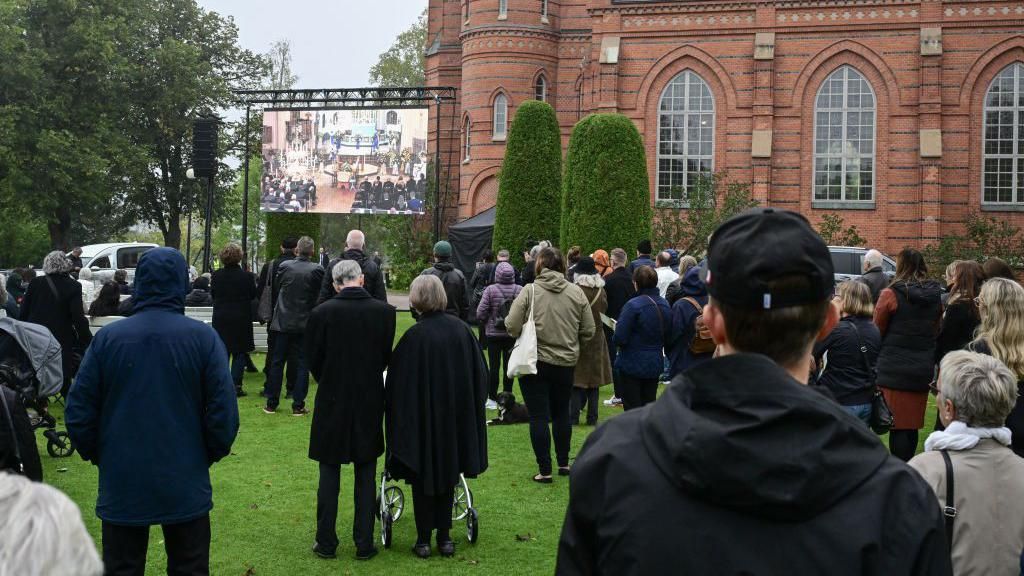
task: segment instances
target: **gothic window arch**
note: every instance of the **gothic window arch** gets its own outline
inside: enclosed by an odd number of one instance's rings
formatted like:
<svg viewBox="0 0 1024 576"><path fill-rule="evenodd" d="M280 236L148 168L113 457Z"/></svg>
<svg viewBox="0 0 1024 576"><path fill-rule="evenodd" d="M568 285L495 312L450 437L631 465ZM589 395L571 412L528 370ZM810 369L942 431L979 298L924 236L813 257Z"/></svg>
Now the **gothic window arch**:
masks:
<svg viewBox="0 0 1024 576"><path fill-rule="evenodd" d="M710 176L713 170L715 108L714 98L708 85L700 76L691 70L685 70L670 81L662 92L659 102L659 125L657 167L657 200L685 203L689 192L704 177Z"/></svg>
<svg viewBox="0 0 1024 576"><path fill-rule="evenodd" d="M1024 203L1024 63L1016 62L1006 67L996 75L986 91L984 103L983 165L983 203L994 204Z"/></svg>
<svg viewBox="0 0 1024 576"><path fill-rule="evenodd" d="M852 66L844 65L833 72L824 80L816 96L814 107L814 139L813 200L819 201L858 202L875 200L875 137L877 124L875 94L868 80Z"/></svg>
<svg viewBox="0 0 1024 576"><path fill-rule="evenodd" d="M468 162L471 158L471 153L472 143L471 138L472 126L472 122L467 113L464 119L463 125L464 127L464 160Z"/></svg>
<svg viewBox="0 0 1024 576"><path fill-rule="evenodd" d="M542 73L537 76L534 86L535 92L534 98L539 101L543 102L547 100L548 88L548 84L545 75Z"/></svg>
<svg viewBox="0 0 1024 576"><path fill-rule="evenodd" d="M503 140L507 137L508 123L508 101L507 97L504 93L500 93L495 96L493 104L493 114L492 137L496 140Z"/></svg>
<svg viewBox="0 0 1024 576"><path fill-rule="evenodd" d="M390 125L394 125L398 124L398 113L395 111L388 111L386 115L386 123Z"/></svg>

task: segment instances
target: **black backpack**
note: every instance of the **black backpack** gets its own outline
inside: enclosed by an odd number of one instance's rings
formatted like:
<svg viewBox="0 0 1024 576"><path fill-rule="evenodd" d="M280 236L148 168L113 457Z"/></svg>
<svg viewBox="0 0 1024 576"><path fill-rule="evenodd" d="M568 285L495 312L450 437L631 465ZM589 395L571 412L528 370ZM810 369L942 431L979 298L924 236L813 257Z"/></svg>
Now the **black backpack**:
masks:
<svg viewBox="0 0 1024 576"><path fill-rule="evenodd" d="M495 314L495 328L498 330L507 332L505 325L505 320L509 313L510 313L514 298L506 298L501 301L497 308L497 312Z"/></svg>

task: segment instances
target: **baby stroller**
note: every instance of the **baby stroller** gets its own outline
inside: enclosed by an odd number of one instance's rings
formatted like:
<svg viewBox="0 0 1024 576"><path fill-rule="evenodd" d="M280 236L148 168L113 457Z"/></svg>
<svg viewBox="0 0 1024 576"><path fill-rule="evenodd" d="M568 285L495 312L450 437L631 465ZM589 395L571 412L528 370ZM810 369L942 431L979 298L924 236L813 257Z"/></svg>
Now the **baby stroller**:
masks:
<svg viewBox="0 0 1024 576"><path fill-rule="evenodd" d="M33 429L44 428L43 436L47 439L47 451L51 457L68 457L74 453L74 447L66 431L56 431L56 418L48 413L46 398L59 394L63 383L62 352L60 344L45 326L0 317L0 384L14 390L28 411L29 419Z"/></svg>
<svg viewBox="0 0 1024 576"><path fill-rule="evenodd" d="M381 521L381 543L386 548L390 548L392 543L392 534L393 524L403 516L404 508L404 493L398 485L392 484L390 474L386 470L381 474L380 493L377 500L378 506L377 516ZM452 521L466 521L468 541L473 544L477 542L479 534L478 514L473 505L473 495L464 476L460 474L460 482L456 486L453 500Z"/></svg>

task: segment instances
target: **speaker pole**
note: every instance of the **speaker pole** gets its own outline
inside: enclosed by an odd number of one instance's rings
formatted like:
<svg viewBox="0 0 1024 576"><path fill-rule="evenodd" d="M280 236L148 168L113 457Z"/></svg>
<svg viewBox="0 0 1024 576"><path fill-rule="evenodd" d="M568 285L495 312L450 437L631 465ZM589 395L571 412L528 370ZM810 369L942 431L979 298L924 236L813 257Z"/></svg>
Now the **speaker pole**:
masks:
<svg viewBox="0 0 1024 576"><path fill-rule="evenodd" d="M244 183L242 207L242 252L243 256L242 263L247 272L250 268L248 258L248 226L249 182L250 156L250 142L251 138L250 129L250 113L251 109L248 105L246 109L245 130L245 140Z"/></svg>
<svg viewBox="0 0 1024 576"><path fill-rule="evenodd" d="M207 177L207 202L205 218L204 247L204 263L203 267L204 273L212 272L212 258L211 254L212 234L213 189L213 176Z"/></svg>

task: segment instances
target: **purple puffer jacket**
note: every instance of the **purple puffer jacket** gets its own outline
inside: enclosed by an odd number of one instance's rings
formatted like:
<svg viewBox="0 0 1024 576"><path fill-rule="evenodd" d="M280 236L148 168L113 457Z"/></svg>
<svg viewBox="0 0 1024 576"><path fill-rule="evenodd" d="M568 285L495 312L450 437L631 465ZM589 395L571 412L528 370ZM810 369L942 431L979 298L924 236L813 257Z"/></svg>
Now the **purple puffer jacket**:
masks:
<svg viewBox="0 0 1024 576"><path fill-rule="evenodd" d="M498 264L495 270L495 283L486 288L477 309L477 317L480 322L485 322L485 332L488 337L509 337L506 331L495 328L496 317L504 300L511 302L523 288L515 283L515 272L512 266L505 262Z"/></svg>

